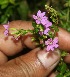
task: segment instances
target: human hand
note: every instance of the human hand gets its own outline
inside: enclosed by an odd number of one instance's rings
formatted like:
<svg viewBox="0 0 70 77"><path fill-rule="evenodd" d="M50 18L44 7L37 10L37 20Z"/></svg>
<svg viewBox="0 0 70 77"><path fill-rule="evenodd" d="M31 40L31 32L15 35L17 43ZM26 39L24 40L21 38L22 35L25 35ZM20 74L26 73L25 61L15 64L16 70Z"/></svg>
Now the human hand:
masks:
<svg viewBox="0 0 70 77"><path fill-rule="evenodd" d="M36 43L31 42L31 35L25 36L23 38L16 42L11 39L11 36L9 36L6 40L4 35L4 33L3 35L4 30L3 26L0 26L0 51L1 49L0 56L1 54L0 58L1 56L0 61L0 63L3 64L0 68L0 77L14 77L12 76L16 77L14 76L21 77L43 77L48 76L48 75L55 67L58 63L60 59L60 55L59 50L55 50L54 52L49 55L48 53L45 53L44 49L43 51L39 48L34 48L36 47L35 44ZM69 47L70 41L69 42L70 38L70 34L64 30L63 31L60 27L60 31L58 32L59 42L59 48L62 49L70 51L68 50L70 50L70 45ZM28 22L24 21L26 22L20 21L14 21L10 23L10 27L12 27L20 29L20 28L27 29L33 29L32 25L31 27L31 22ZM11 56L15 55L15 54L20 52L23 48L24 48L27 47L33 49L33 50L28 53L17 58L10 61L7 61L7 56ZM44 57L47 56L49 57Z"/></svg>

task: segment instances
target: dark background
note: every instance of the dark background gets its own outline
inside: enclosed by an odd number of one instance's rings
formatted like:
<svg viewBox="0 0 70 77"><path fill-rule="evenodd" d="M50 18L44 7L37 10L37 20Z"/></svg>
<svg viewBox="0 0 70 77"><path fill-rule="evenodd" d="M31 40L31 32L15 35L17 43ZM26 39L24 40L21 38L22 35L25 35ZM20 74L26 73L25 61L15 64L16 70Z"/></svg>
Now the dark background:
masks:
<svg viewBox="0 0 70 77"><path fill-rule="evenodd" d="M59 25L64 28L68 30L69 32L70 30L70 0L0 0L0 24L3 24L9 22L7 21L18 20L32 20L32 15L36 13L39 9L42 10L44 10L44 5L47 4L50 6L51 6L58 11L58 12L60 16L60 20L58 21L60 21Z"/></svg>

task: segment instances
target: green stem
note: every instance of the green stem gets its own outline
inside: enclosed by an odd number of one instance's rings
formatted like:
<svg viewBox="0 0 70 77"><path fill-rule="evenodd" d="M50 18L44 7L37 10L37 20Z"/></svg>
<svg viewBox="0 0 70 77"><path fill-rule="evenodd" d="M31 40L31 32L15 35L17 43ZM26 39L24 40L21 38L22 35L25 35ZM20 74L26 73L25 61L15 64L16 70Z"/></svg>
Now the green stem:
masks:
<svg viewBox="0 0 70 77"><path fill-rule="evenodd" d="M67 16L67 24L69 21L69 9L68 7Z"/></svg>
<svg viewBox="0 0 70 77"><path fill-rule="evenodd" d="M70 17L69 19L70 14L69 16L70 10L70 0L68 2L69 5L68 6L67 17L67 22L68 24Z"/></svg>

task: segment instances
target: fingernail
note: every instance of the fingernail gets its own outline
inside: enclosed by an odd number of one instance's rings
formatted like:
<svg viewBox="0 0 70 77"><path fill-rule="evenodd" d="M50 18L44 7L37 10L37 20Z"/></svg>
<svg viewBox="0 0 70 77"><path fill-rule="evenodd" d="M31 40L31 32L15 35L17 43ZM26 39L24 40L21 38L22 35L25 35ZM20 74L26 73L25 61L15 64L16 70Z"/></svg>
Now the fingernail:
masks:
<svg viewBox="0 0 70 77"><path fill-rule="evenodd" d="M60 57L60 52L57 48L56 50L47 52L46 50L42 50L38 52L37 57L38 55L38 58L42 64L45 68L48 68L54 64L58 61L59 61Z"/></svg>

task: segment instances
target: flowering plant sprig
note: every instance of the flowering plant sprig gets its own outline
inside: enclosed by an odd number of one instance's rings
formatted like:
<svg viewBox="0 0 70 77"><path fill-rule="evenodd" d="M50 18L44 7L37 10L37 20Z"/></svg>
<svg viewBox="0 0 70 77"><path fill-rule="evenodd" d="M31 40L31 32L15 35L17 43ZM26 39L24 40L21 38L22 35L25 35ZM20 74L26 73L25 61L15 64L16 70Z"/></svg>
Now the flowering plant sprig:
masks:
<svg viewBox="0 0 70 77"><path fill-rule="evenodd" d="M33 19L32 26L35 28L32 30L26 30L22 29L10 28L9 30L9 21L8 24L4 25L3 25L5 29L4 33L8 38L9 35L13 36L15 40L19 40L20 36L23 36L29 33L29 31L32 35L33 33L32 41L35 41L38 47L41 47L42 49L45 48L47 52L48 51L53 51L57 48L59 47L58 36L58 32L59 30L57 26L58 24L58 15L57 11L53 9L53 8L46 5L45 4L45 8L47 11L47 15L46 12L43 12L40 10L39 9L36 15L33 15ZM57 77L69 77L70 75L70 74L67 75L68 72L69 74L70 72L66 64L64 63L63 58L63 57L67 55L67 54L68 53L64 52L60 55L62 56L60 62L56 68L56 72L58 72L58 73ZM10 32L11 29L13 32ZM47 16L49 13L49 17ZM68 71L65 70L68 69Z"/></svg>
<svg viewBox="0 0 70 77"><path fill-rule="evenodd" d="M52 51L59 46L58 43L58 39L57 34L58 28L56 26L55 27L53 23L52 25L52 21L51 23L46 15L46 12L41 12L40 9L37 13L37 15L33 15L33 20L34 18L35 22L33 22L34 32L37 37L40 37L35 39L36 40L38 40L39 44L39 46L46 47L46 50L49 51L51 50ZM57 30L55 29L57 28Z"/></svg>
<svg viewBox="0 0 70 77"><path fill-rule="evenodd" d="M21 36L22 36L28 33L29 32L31 32L35 37L32 38L32 40L37 42L37 45L41 47L42 48L44 48L45 46L47 52L48 51L54 51L55 48L58 48L59 44L58 46L58 38L57 34L58 30L58 27L54 25L55 24L50 21L49 20L48 16L46 16L46 12L41 12L41 10L38 10L37 15L33 15L33 20L34 20L32 24L34 28L33 30L29 30L19 29L20 30L13 28L11 28L11 30L15 31L10 34L15 35L16 35L16 38L17 36L16 40L19 40L17 39L20 35ZM6 25L3 25L6 29L4 33L7 37L9 32L9 26L8 28L9 22L8 25L4 26ZM7 27L6 28L6 26L7 26Z"/></svg>

